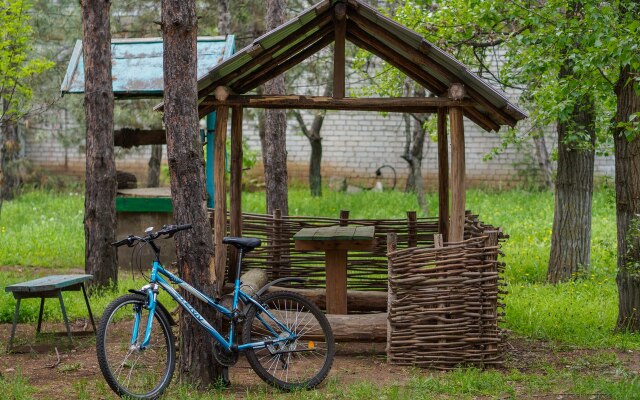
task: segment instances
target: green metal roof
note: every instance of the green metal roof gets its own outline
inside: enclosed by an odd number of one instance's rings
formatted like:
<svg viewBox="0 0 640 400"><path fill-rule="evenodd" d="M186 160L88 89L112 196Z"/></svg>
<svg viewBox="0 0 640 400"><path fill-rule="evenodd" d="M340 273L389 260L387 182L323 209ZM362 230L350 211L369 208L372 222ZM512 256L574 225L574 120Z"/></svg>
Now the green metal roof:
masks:
<svg viewBox="0 0 640 400"><path fill-rule="evenodd" d="M161 38L149 38L145 39L114 39L111 46L113 86L114 96L118 98L140 97L151 98L161 98L163 93L163 43ZM234 35L215 37L201 37L197 39L198 77L204 77L208 71L232 55L235 49L235 39ZM84 93L84 67L82 51L82 40L77 40L61 89L62 93Z"/></svg>

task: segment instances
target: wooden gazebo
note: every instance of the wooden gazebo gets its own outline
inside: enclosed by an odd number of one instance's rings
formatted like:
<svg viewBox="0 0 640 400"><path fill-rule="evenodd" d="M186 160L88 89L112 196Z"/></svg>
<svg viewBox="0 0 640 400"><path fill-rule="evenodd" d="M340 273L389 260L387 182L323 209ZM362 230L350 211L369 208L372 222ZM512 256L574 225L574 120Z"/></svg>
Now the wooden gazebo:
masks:
<svg viewBox="0 0 640 400"><path fill-rule="evenodd" d="M215 132L214 176L215 188L214 234L216 250L223 248L222 239L226 231L225 145L229 111L231 107L230 235L241 235L242 114L244 108L263 108L349 110L399 112L438 113L439 213L439 230L450 243L462 240L465 214L465 153L463 115L487 131L498 131L502 125L513 126L526 117L525 113L507 99L504 93L493 88L467 69L463 64L416 33L386 17L360 0L323 0L280 27L258 38L254 42L214 68L198 81L200 103L198 112L201 118L214 110L217 114ZM345 97L345 44L347 40L376 55L397 68L426 89L435 97L417 98L357 98ZM277 96L259 96L246 94L272 78L283 73L335 41L333 84L332 97L320 97L291 95ZM216 251L215 262L218 274L225 261L224 251ZM447 114L449 114L451 141L451 171L449 171L447 125ZM449 209L449 189L453 206Z"/></svg>

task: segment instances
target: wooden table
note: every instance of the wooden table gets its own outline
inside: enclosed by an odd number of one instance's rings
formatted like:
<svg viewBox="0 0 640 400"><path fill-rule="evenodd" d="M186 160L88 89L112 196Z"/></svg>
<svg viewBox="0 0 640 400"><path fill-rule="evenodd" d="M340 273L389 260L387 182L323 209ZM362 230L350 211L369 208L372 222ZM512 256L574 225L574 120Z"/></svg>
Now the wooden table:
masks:
<svg viewBox="0 0 640 400"><path fill-rule="evenodd" d="M309 251L325 251L326 289L326 310L328 314L347 314L347 254L348 250L357 251L366 251L371 250L374 243L375 228L371 226L331 226L318 228L304 228L294 235L295 245L296 250Z"/></svg>
<svg viewBox="0 0 640 400"><path fill-rule="evenodd" d="M19 314L21 300L27 298L41 298L36 334L40 333L45 298L58 298L68 337L71 341L71 332L61 292L66 291L77 291L82 290L91 322L95 333L96 329L85 287L85 282L92 279L93 275L53 275L5 287L5 292L12 292L15 299L17 300L11 333L7 349L11 350Z"/></svg>

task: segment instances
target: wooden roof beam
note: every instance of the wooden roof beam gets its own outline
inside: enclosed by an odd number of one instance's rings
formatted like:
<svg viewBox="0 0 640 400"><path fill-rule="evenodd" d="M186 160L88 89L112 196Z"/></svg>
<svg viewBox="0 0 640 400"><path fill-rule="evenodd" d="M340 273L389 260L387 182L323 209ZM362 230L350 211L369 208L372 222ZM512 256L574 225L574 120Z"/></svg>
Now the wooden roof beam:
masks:
<svg viewBox="0 0 640 400"><path fill-rule="evenodd" d="M332 21L332 13L328 11L319 14L312 20L302 26L297 30L283 39L283 40L277 43L269 49L263 49L258 41L253 43L255 50L251 51L252 60L237 70L223 77L222 79L212 82L205 87L199 90L198 96L201 97L209 93L218 86L223 85L228 86L228 82L230 82L246 75L255 67L264 63L272 58L274 54L297 40L303 35L315 28L321 28L328 24Z"/></svg>
<svg viewBox="0 0 640 400"><path fill-rule="evenodd" d="M230 83L230 86L235 92L240 94L246 92L241 90L241 87L245 87L249 82L260 78L267 75L273 78L275 75L271 74L270 72L284 62L291 58L296 56L300 52L331 34L333 30L333 26L330 23L318 31L296 44L286 51L271 60L267 63L263 65L241 86L236 86L235 84L240 78Z"/></svg>
<svg viewBox="0 0 640 400"><path fill-rule="evenodd" d="M236 95L231 95L224 100L210 96L204 99L200 106L213 108L222 106L233 107L279 109L305 109L338 110L378 111L397 112L435 113L439 108L447 108L455 106L463 106L472 107L474 102L451 100L446 98L428 97L374 98L337 98L322 96L298 96L284 95L280 96Z"/></svg>
<svg viewBox="0 0 640 400"><path fill-rule="evenodd" d="M324 48L334 40L333 34L329 34L308 47L275 67L268 70L268 73L262 74L250 80L237 89L237 93L244 93L259 86L276 76L280 75Z"/></svg>
<svg viewBox="0 0 640 400"><path fill-rule="evenodd" d="M333 98L341 98L345 97L345 79L346 57L345 53L346 37L346 4L342 3L339 3L334 6L334 18L335 40L333 66L334 70L333 79Z"/></svg>

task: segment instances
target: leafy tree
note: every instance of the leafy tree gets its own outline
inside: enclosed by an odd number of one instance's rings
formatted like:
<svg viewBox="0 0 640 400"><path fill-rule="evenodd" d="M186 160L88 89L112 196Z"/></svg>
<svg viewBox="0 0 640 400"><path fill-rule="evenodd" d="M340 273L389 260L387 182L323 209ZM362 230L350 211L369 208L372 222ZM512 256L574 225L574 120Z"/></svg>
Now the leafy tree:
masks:
<svg viewBox="0 0 640 400"><path fill-rule="evenodd" d="M19 168L21 164L19 131L17 122L31 111L31 101L33 93L31 85L35 77L53 66L53 63L43 58L33 56L33 29L31 25L29 12L32 5L28 0L0 0L0 25L2 29L0 33L0 200L12 198L20 185L20 177Z"/></svg>

